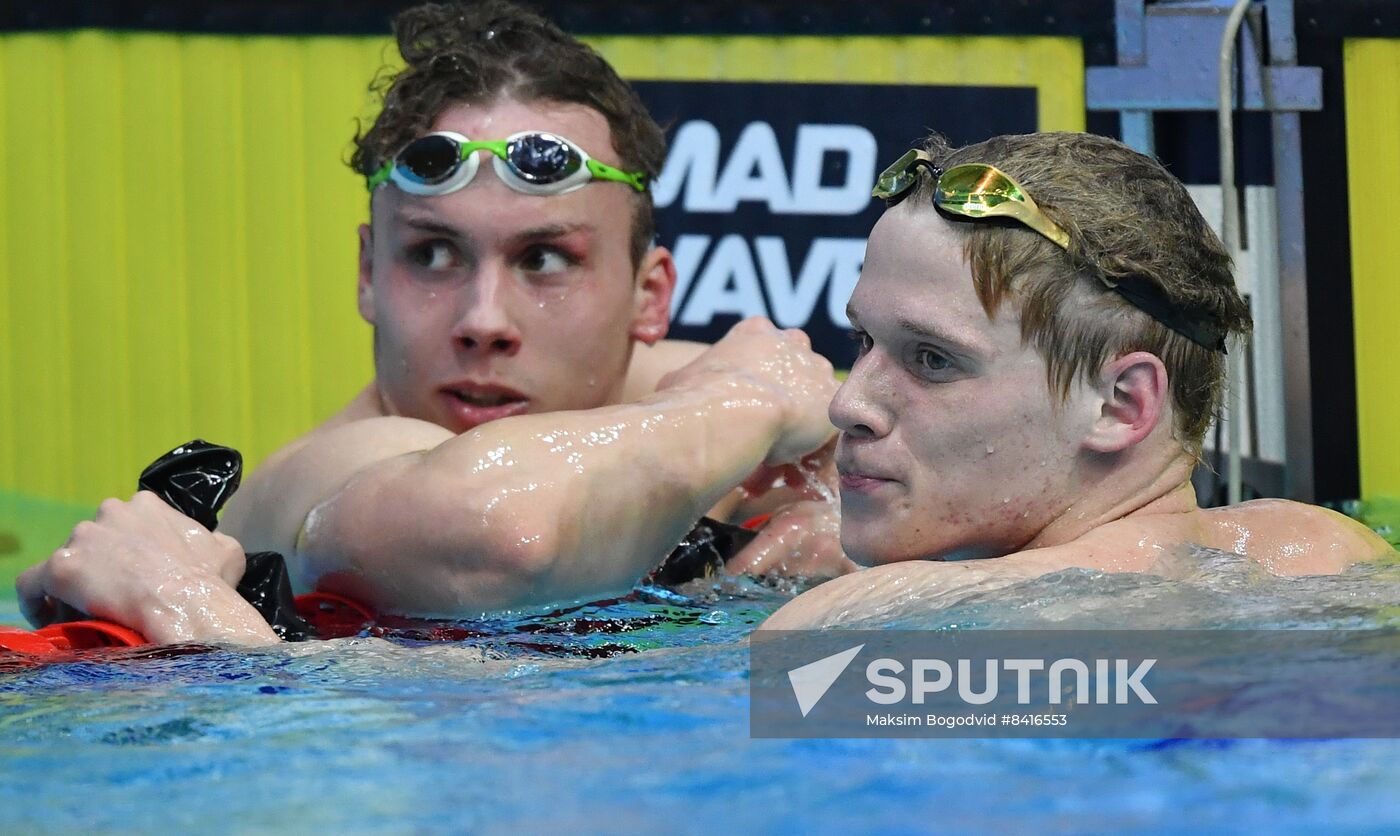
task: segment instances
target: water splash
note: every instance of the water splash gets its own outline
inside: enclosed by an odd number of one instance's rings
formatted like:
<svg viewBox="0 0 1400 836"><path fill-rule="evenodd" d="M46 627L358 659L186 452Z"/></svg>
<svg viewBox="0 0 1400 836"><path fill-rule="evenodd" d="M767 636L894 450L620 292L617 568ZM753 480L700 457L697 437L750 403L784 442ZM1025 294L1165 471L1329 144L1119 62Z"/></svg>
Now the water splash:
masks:
<svg viewBox="0 0 1400 836"><path fill-rule="evenodd" d="M830 505L839 507L839 498L821 478L817 468L800 464L796 468L803 478L805 485Z"/></svg>

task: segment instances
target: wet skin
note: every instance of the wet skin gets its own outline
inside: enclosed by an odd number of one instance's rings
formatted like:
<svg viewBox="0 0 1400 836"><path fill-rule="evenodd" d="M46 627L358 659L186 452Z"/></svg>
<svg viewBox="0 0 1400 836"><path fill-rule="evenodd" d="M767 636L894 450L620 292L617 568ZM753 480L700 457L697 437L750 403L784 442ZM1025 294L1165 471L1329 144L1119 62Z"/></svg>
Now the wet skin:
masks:
<svg viewBox="0 0 1400 836"><path fill-rule="evenodd" d="M386 185L373 193L371 223L359 227L358 307L374 330L375 377L344 409L267 458L229 503L222 527L250 548L293 552L308 510L335 484L369 463L435 446L462 432L505 417L592 408L649 392L664 373L691 360L704 346L659 342L667 330L674 269L668 250L653 247L636 266L630 258L631 189L619 183L590 183L568 195L534 196L513 191L498 178L485 151L474 179L453 194L417 197ZM487 104L449 106L435 119L431 130L449 130L474 139L498 140L517 132L541 129L567 138L604 163L620 166L604 116L580 105L505 99ZM333 437L359 422L384 418L412 419L353 433L355 450ZM307 450L325 442L333 449L307 462Z"/></svg>
<svg viewBox="0 0 1400 836"><path fill-rule="evenodd" d="M662 559L701 514L725 515L746 478L761 480L827 446L833 433L825 408L836 385L830 363L812 352L806 336L755 318L738 324L717 345L663 343L676 274L668 251L654 246L635 264L631 256L634 193L621 183L594 182L566 195L528 196L509 189L486 163L467 186L446 196L412 197L386 186L373 195L373 221L359 230L358 304L375 331L376 378L341 411L264 461L227 505L220 527L247 550L282 552L297 586L347 594L386 612L456 616L605 596L627 590ZM170 528L160 509L142 500L116 504L105 523L86 527L25 579L26 611L39 612L48 597L87 612L122 614L153 635L226 634L250 622L249 609L215 568L225 562L153 541L154 561L137 559L141 527ZM526 130L565 136L602 162L621 167L604 116L580 105L506 100L446 108L431 127L491 141ZM803 537L788 536L795 522L835 514L798 501L742 553L743 564L805 571L789 551L799 545L845 569L827 523ZM194 621L169 615L192 601L207 607ZM188 565L173 584L161 566ZM128 575L123 585L102 582L113 573ZM103 559L114 551L128 555L124 562ZM763 498L781 502L783 490Z"/></svg>
<svg viewBox="0 0 1400 836"><path fill-rule="evenodd" d="M1199 510L1189 480L1194 461L1174 436L1166 372L1160 360L1141 351L1112 359L1090 379L1075 382L1064 401L1050 391L1045 360L1021 341L1019 318L1010 304L989 319L976 296L954 222L906 203L886 212L870 235L864 268L848 308L862 352L828 411L839 432L836 460L841 484L843 549L858 562L876 566L828 582L785 605L763 625L765 629L797 629L839 624L904 607L945 607L970 594L1066 568L1154 572L1185 548L1196 545L1240 553L1278 575L1333 574L1354 563L1394 553L1385 542L1364 526L1329 510L1282 500L1262 500L1219 509Z"/></svg>
<svg viewBox="0 0 1400 836"><path fill-rule="evenodd" d="M787 462L820 446L832 431L823 413L831 384L830 367L807 344L764 323L749 323L723 351L695 344L656 344L666 333L675 272L669 251L653 246L636 265L630 252L634 192L619 182L594 182L566 195L534 196L513 191L485 160L472 181L455 193L421 198L384 186L373 197L373 221L360 229L359 309L374 327L376 378L343 410L264 461L229 504L221 527L250 549L286 553L297 584L339 590L391 611L446 614L604 593L629 585L658 562L701 513L724 514L733 506L734 489L757 465ZM489 141L527 130L565 136L602 162L621 168L604 116L580 105L506 100L448 107L430 127ZM687 440L729 425L735 441L683 475L676 468L712 444ZM701 357L726 379L667 375ZM730 395L739 377L759 396ZM672 382L668 394L655 392L664 377ZM622 407L650 399L642 412ZM645 527L643 503L657 522Z"/></svg>
<svg viewBox="0 0 1400 836"><path fill-rule="evenodd" d="M1080 387L1063 406L1048 397L1045 362L1032 347L1021 343L1019 319L1008 314L989 321L973 289L969 269L958 256L964 240L950 222L900 206L885 214L870 235L863 272L847 308L861 353L828 410L839 430L837 460L841 475L843 546L860 563L885 563L916 558L960 559L994 556L1026 546L1063 509L1076 462L1076 439L1093 424L1093 402Z"/></svg>
<svg viewBox="0 0 1400 836"><path fill-rule="evenodd" d="M383 414L418 418L458 432L510 415L590 408L620 401L634 341L653 344L665 334L670 298L670 255L663 249L653 250L634 268L629 250L634 191L619 183L592 183L569 194L540 197L516 193L498 178L485 151L476 176L462 189L444 196L418 197L385 185L373 195L373 222L360 228L359 310L375 329L376 391ZM500 139L521 131L546 129L572 140L598 160L619 165L604 116L580 105L504 101L488 106L456 105L445 110L431 127L485 140Z"/></svg>

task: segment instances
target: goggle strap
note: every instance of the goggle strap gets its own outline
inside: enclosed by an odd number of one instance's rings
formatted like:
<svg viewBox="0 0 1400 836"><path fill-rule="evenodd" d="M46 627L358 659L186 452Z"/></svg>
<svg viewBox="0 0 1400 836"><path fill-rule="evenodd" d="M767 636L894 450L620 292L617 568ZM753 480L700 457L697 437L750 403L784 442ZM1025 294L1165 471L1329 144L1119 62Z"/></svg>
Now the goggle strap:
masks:
<svg viewBox="0 0 1400 836"><path fill-rule="evenodd" d="M1034 211L1021 220L1024 224L1051 241L1062 249L1068 251L1070 244L1070 239L1068 233L1051 219L1032 202L1029 206Z"/></svg>
<svg viewBox="0 0 1400 836"><path fill-rule="evenodd" d="M1208 350L1226 353L1226 333L1204 314L1193 314L1172 303L1160 286L1149 280L1138 276L1130 276L1108 285L1131 304L1164 326Z"/></svg>
<svg viewBox="0 0 1400 836"><path fill-rule="evenodd" d="M375 172L366 179L366 186L369 191L373 192L376 188L389 180L396 160L389 160Z"/></svg>
<svg viewBox="0 0 1400 836"><path fill-rule="evenodd" d="M586 166L595 179L607 180L626 184L639 192L644 192L646 188L647 175L641 172L633 173L627 172L589 158L586 162Z"/></svg>
<svg viewBox="0 0 1400 836"><path fill-rule="evenodd" d="M1004 172L999 173L1020 191L1025 200L1009 198L1004 211L990 212L980 216L961 211L938 200L939 182L946 171L921 150L915 149L908 152L881 174L871 195L885 200L887 207L899 203L912 191L918 179L918 168L927 168L934 179L933 190L933 206L951 217L974 221L981 217L1007 217L1036 232L1068 252L1070 242L1068 234L1044 213L1026 191L1012 178ZM1116 281L1104 281L1107 285L1131 304L1164 326L1211 351L1227 352L1226 332L1206 314L1186 312L1172 302L1160 286L1144 278L1135 276ZM913 175L906 180L902 188L887 192L879 185L891 173L900 174L912 171Z"/></svg>

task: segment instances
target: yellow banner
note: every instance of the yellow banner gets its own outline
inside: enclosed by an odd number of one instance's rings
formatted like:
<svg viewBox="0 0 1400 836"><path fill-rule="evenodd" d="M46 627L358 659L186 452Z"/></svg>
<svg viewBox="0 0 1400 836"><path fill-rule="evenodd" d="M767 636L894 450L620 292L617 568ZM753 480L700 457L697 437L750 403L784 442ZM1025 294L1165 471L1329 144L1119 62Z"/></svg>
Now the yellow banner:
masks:
<svg viewBox="0 0 1400 836"><path fill-rule="evenodd" d="M1359 460L1362 496L1400 496L1400 381L1393 364L1400 353L1400 293L1400 237L1395 230L1395 219L1400 216L1400 97L1400 40L1356 39L1345 41L1343 53L1346 103L1348 188L1351 244ZM1324 191L1311 199L1326 199L1325 186L1312 183L1310 188ZM1339 276L1314 278L1343 279Z"/></svg>
<svg viewBox="0 0 1400 836"><path fill-rule="evenodd" d="M367 82L394 54L388 39L343 37L233 37L81 31L0 36L0 156L8 165L0 190L0 488L38 499L90 505L108 494L128 495L142 466L176 444L197 436L241 449L250 465L340 407L371 375L370 334L355 310L356 226L366 218L367 193L345 165L357 119L374 115ZM1081 43L1067 38L799 37L599 37L591 40L629 78L1018 86L1035 88L1041 129L1082 129L1084 116Z"/></svg>

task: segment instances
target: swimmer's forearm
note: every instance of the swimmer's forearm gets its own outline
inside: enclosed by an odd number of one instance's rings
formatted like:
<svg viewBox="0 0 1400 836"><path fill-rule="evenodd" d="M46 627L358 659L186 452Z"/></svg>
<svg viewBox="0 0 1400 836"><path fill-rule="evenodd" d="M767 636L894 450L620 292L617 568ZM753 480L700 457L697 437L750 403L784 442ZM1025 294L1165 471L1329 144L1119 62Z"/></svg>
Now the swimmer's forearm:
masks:
<svg viewBox="0 0 1400 836"><path fill-rule="evenodd" d="M636 403L602 410L536 416L509 429L518 463L514 479L488 499L504 524L494 526L498 531L514 529L514 541L503 546L516 557L506 570L524 580L515 599L501 602L506 606L625 591L662 560L700 516L762 462L779 430L778 410L755 389L737 381L728 380L660 392ZM509 521L530 521L522 533ZM481 460L469 456L471 469L480 468ZM460 461L448 465L458 474Z"/></svg>
<svg viewBox="0 0 1400 836"><path fill-rule="evenodd" d="M357 478L308 517L302 552L312 576L323 576L322 588L365 596L376 606L391 611L464 613L623 591L659 562L700 515L762 462L780 429L778 412L758 388L735 382L714 382L664 391L636 403L582 412L564 412L504 419L444 442L432 450L382 466L371 478Z"/></svg>
<svg viewBox="0 0 1400 836"><path fill-rule="evenodd" d="M239 595L236 589L219 579L203 579L184 577L171 577L152 590L152 601L144 608L140 623L131 626L154 644L170 644L196 642L210 642L254 646L280 643L280 639L256 609Z"/></svg>
<svg viewBox="0 0 1400 836"><path fill-rule="evenodd" d="M640 466L655 468L665 482L687 493L691 507L680 510L687 527L735 488L763 462L781 429L780 410L762 392L736 380L720 380L701 386L664 391L640 402L637 406L657 410L660 434L665 435L654 444L639 445L639 452L650 461Z"/></svg>

